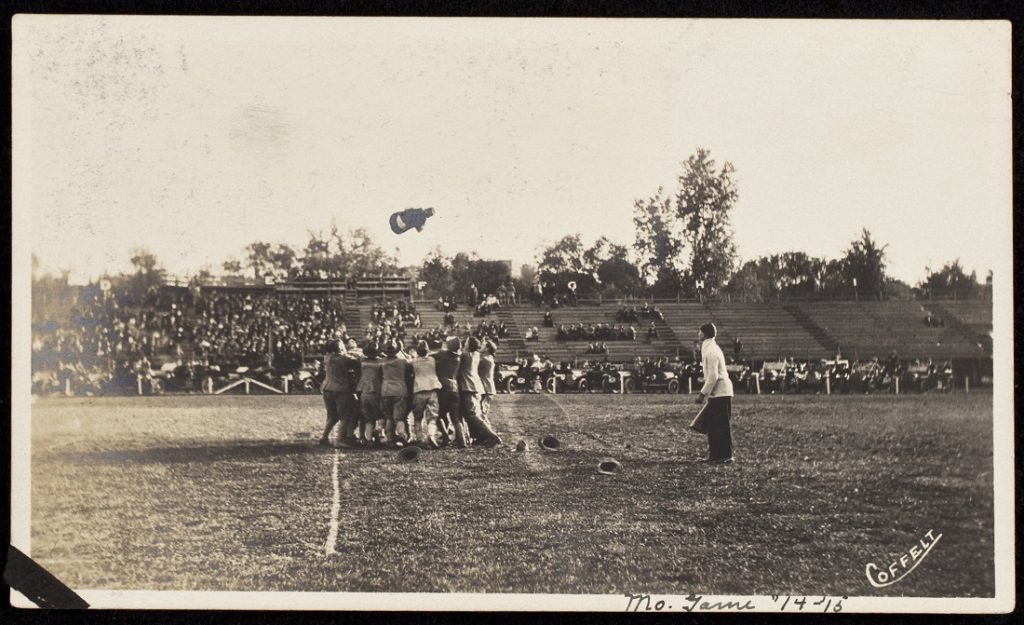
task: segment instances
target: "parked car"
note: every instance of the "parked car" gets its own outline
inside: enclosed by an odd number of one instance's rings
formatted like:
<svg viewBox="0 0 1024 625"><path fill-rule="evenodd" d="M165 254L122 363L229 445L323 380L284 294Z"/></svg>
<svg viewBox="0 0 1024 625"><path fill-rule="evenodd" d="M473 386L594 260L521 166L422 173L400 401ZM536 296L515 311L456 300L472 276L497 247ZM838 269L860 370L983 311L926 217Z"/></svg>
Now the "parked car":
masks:
<svg viewBox="0 0 1024 625"><path fill-rule="evenodd" d="M672 394L680 393L681 385L679 373L673 367L664 365L660 366L651 364L645 364L640 370L639 374L636 379L640 381L640 388L646 393L660 392Z"/></svg>
<svg viewBox="0 0 1024 625"><path fill-rule="evenodd" d="M612 367L605 370L602 379L602 390L607 393L633 393L636 389L635 375L633 371L629 369Z"/></svg>

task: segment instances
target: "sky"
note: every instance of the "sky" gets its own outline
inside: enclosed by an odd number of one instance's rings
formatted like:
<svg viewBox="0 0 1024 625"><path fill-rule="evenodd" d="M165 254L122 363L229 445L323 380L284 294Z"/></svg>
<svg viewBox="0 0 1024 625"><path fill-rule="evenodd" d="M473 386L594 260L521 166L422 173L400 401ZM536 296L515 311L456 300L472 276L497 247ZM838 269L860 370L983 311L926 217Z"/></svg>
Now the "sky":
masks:
<svg viewBox="0 0 1024 625"><path fill-rule="evenodd" d="M731 217L740 258L797 250L835 259L866 226L887 249L889 274L913 284L955 257L980 276L1007 259L1012 203L1009 24L993 22L839 22L831 21L133 17L20 15L13 24L14 237L27 237L43 271L69 270L75 282L128 268L134 247L147 248L171 274L184 275L240 255L256 239L303 247L311 230L364 227L404 264L418 264L431 249L478 252L482 257L532 263L540 247L570 233L631 244L633 204L662 187L672 192L683 161L699 147L734 165L739 197ZM386 220L397 209L428 206L437 212L422 233L392 234Z"/></svg>

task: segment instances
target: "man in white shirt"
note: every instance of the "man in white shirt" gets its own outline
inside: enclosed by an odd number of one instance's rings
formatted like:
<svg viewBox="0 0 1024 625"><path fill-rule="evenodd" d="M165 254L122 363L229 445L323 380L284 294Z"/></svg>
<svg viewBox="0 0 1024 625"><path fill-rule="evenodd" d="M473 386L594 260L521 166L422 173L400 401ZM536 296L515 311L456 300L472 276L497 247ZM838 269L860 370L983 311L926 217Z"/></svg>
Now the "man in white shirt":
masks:
<svg viewBox="0 0 1024 625"><path fill-rule="evenodd" d="M699 338L701 342L701 358L705 381L695 402L701 405L707 398L707 402L690 425L692 429L708 436L709 455L705 462L717 464L733 463L731 428L730 424L733 387L728 375L724 354L715 341L717 330L713 323L706 323L699 329Z"/></svg>

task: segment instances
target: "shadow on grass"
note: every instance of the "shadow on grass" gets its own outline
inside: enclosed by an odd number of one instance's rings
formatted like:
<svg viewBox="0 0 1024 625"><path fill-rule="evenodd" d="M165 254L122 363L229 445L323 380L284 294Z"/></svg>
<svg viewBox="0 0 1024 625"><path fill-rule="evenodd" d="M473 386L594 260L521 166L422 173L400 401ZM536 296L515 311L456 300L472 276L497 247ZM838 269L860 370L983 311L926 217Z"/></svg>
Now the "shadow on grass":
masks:
<svg viewBox="0 0 1024 625"><path fill-rule="evenodd" d="M203 445L183 445L171 447L156 447L139 449L109 450L85 452L74 452L63 454L67 461L84 464L167 464L182 463L191 464L243 460L258 460L289 456L326 455L333 453L333 449L329 447L321 447L310 441L249 441L229 444Z"/></svg>

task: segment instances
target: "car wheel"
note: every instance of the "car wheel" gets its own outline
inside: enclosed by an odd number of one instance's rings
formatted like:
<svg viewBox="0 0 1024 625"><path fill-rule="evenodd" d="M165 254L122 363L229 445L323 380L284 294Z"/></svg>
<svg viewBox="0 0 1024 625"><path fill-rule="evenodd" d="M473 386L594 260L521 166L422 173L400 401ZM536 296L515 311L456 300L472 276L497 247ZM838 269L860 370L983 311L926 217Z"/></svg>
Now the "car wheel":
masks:
<svg viewBox="0 0 1024 625"><path fill-rule="evenodd" d="M508 378L505 383L505 389L507 393L511 394L515 394L517 390L517 383L514 376Z"/></svg>
<svg viewBox="0 0 1024 625"><path fill-rule="evenodd" d="M577 383L577 388L578 392L583 393L587 393L589 390L589 385L586 379L582 379Z"/></svg>
<svg viewBox="0 0 1024 625"><path fill-rule="evenodd" d="M624 393L633 393L635 390L635 381L631 378L626 378L624 385Z"/></svg>
<svg viewBox="0 0 1024 625"><path fill-rule="evenodd" d="M680 390L680 384L677 379L673 379L668 382L667 388L667 392L671 394L678 394Z"/></svg>

